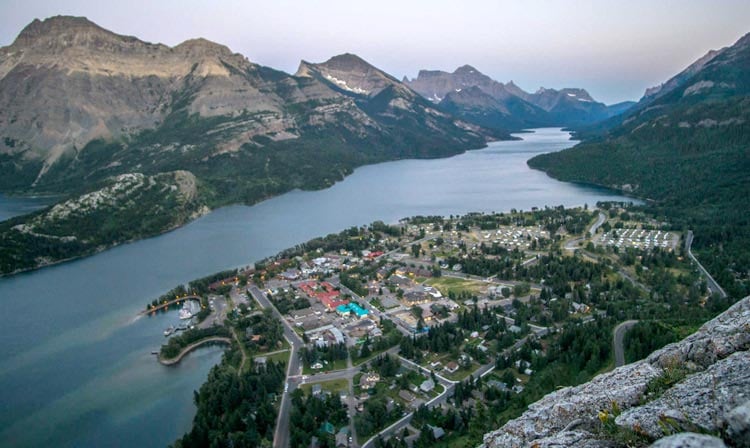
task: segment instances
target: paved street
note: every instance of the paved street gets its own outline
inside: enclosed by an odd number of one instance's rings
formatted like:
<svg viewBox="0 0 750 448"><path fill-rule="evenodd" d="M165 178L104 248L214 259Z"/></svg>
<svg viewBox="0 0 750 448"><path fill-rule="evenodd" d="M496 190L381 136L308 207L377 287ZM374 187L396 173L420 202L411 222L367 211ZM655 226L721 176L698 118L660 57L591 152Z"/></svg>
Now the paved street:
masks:
<svg viewBox="0 0 750 448"><path fill-rule="evenodd" d="M263 308L271 309L274 315L283 323L284 335L291 347L290 356L287 371L287 381L282 396L274 439L274 447L285 448L289 447L291 398L290 395L299 385L301 381L300 375L302 370L298 351L304 344L297 334L260 289L256 285L252 285L247 288L248 291Z"/></svg>

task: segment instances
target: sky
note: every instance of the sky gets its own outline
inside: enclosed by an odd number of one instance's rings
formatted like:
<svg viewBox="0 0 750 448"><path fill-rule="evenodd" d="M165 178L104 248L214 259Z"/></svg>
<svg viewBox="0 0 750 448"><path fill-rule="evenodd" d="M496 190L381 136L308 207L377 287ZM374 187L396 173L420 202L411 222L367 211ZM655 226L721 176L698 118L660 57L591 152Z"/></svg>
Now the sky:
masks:
<svg viewBox="0 0 750 448"><path fill-rule="evenodd" d="M609 104L625 100L638 100L646 88L662 83L708 51L730 45L750 30L750 0L518 0L514 1L496 0L372 0L367 2L354 0L131 0L116 2L95 0L0 0L0 46L10 45L22 28L36 18L42 19L56 15L81 15L114 32L173 46L189 38L202 37L222 44L258 63L294 74L301 59L317 63L344 52L354 53L396 77L415 77L420 69L452 70L467 63L502 83L512 80L524 89L579 87L587 89L595 99Z"/></svg>

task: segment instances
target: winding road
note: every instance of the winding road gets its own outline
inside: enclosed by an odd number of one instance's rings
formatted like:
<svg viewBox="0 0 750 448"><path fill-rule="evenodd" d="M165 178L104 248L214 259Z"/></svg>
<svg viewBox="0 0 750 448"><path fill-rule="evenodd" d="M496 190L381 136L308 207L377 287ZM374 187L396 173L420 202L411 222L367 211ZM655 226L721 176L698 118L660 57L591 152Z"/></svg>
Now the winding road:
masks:
<svg viewBox="0 0 750 448"><path fill-rule="evenodd" d="M711 292L719 294L722 298L726 298L728 295L723 289L715 280L711 275L702 265L692 253L691 248L694 237L692 230L689 230L686 236L685 242L685 246L688 256L694 261L705 278L706 278L708 287Z"/></svg>
<svg viewBox="0 0 750 448"><path fill-rule="evenodd" d="M616 326L613 332L613 339L615 362L615 368L625 365L624 348L624 337L628 330L638 322L637 320L629 320L624 322L623 322Z"/></svg>

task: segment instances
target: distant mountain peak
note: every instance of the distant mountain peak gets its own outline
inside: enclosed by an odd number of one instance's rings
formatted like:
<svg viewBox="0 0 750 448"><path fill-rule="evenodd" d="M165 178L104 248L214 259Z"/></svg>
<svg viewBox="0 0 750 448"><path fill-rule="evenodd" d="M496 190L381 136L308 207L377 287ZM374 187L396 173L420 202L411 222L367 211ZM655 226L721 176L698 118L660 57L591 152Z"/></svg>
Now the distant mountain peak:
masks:
<svg viewBox="0 0 750 448"><path fill-rule="evenodd" d="M343 70L349 70L357 68L368 68L373 66L360 57L355 54L349 53L344 53L333 57L318 65L320 65Z"/></svg>
<svg viewBox="0 0 750 448"><path fill-rule="evenodd" d="M224 45L213 42L204 38L196 38L184 41L175 47L175 50L183 51L192 55L196 55L221 54L225 55L232 54L232 51Z"/></svg>
<svg viewBox="0 0 750 448"><path fill-rule="evenodd" d="M477 69L470 65L466 64L457 68L454 72L454 74L482 74Z"/></svg>
<svg viewBox="0 0 750 448"><path fill-rule="evenodd" d="M99 37L134 39L126 36L120 36L99 26L85 17L67 16L60 15L43 20L35 19L23 29L12 45L22 47L31 46L40 40L59 40L63 36L91 35L95 35Z"/></svg>
<svg viewBox="0 0 750 448"><path fill-rule="evenodd" d="M390 85L403 87L397 79L377 68L357 55L350 53L345 53L333 57L322 63L312 63L302 60L296 76L313 77L317 76L339 89L353 94L370 96L375 95Z"/></svg>

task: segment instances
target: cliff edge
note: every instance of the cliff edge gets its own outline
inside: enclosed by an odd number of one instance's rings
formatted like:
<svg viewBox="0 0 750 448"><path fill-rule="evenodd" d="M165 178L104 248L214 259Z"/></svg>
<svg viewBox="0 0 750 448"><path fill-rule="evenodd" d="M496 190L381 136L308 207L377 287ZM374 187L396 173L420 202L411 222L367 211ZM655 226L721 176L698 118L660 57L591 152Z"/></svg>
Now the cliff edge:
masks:
<svg viewBox="0 0 750 448"><path fill-rule="evenodd" d="M533 447L597 447L651 446L656 447L750 447L750 297L741 300L716 318L706 323L695 333L679 342L671 344L655 352L645 359L597 376L592 381L578 386L564 388L549 394L530 406L524 414L485 436L482 448Z"/></svg>

